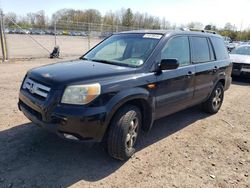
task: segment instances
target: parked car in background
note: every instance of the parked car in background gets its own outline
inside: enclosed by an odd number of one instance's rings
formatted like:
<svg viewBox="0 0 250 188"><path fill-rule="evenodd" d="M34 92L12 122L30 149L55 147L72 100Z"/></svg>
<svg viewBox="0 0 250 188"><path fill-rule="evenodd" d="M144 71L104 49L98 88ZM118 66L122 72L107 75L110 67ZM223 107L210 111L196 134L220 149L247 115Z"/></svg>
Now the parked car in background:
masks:
<svg viewBox="0 0 250 188"><path fill-rule="evenodd" d="M225 45L226 45L229 52L236 47L235 46L235 45L230 37L225 37L227 36L223 37Z"/></svg>
<svg viewBox="0 0 250 188"><path fill-rule="evenodd" d="M80 32L80 36L87 37L88 36L86 32L82 31L84 32Z"/></svg>
<svg viewBox="0 0 250 188"><path fill-rule="evenodd" d="M238 47L237 47L231 51L230 56L231 62L232 60L233 66L232 75L235 76L250 76L250 45L242 45Z"/></svg>
<svg viewBox="0 0 250 188"><path fill-rule="evenodd" d="M232 39L230 37L224 36L223 38L226 45L230 43L232 43Z"/></svg>
<svg viewBox="0 0 250 188"><path fill-rule="evenodd" d="M44 31L46 35L54 35L54 30L46 30Z"/></svg>
<svg viewBox="0 0 250 188"><path fill-rule="evenodd" d="M236 49L237 43L232 42L232 43L227 44L227 48L230 53L235 47Z"/></svg>
<svg viewBox="0 0 250 188"><path fill-rule="evenodd" d="M24 29L23 32L23 34L30 34L31 33L29 29Z"/></svg>
<svg viewBox="0 0 250 188"><path fill-rule="evenodd" d="M8 35L9 34L15 34L15 30L13 29L9 29Z"/></svg>
<svg viewBox="0 0 250 188"><path fill-rule="evenodd" d="M99 38L103 39L101 38L106 38L112 35L114 33L112 32L103 32L99 35Z"/></svg>
<svg viewBox="0 0 250 188"><path fill-rule="evenodd" d="M37 29L30 29L30 34L34 35L38 35L39 34L39 30Z"/></svg>
<svg viewBox="0 0 250 188"><path fill-rule="evenodd" d="M63 30L62 33L62 35L69 35L69 31L65 30Z"/></svg>
<svg viewBox="0 0 250 188"><path fill-rule="evenodd" d="M137 141L141 131L149 131L155 120L195 105L201 104L203 110L211 115L218 112L223 102L224 94L231 84L231 63L222 37L216 34L197 32L173 31L154 31L135 31L118 33L111 36L82 56L79 60L60 63L45 66L28 71L20 88L18 107L32 122L44 128L52 131L63 138L81 141L101 142L105 143L109 154L116 159L125 160L129 158L135 153Z"/></svg>
<svg viewBox="0 0 250 188"><path fill-rule="evenodd" d="M81 33L77 31L69 31L68 35L71 36L81 36Z"/></svg>
<svg viewBox="0 0 250 188"><path fill-rule="evenodd" d="M30 34L37 35L45 35L46 33L46 32L40 29L31 29L30 32Z"/></svg>
<svg viewBox="0 0 250 188"><path fill-rule="evenodd" d="M9 34L10 30L11 29L5 28L5 31L3 31L7 34Z"/></svg>

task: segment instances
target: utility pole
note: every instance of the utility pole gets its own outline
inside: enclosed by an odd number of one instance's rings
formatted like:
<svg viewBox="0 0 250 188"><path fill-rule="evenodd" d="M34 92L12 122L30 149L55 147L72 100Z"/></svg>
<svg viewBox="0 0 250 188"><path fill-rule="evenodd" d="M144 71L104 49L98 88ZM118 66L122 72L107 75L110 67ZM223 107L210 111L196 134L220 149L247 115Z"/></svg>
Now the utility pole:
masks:
<svg viewBox="0 0 250 188"><path fill-rule="evenodd" d="M8 55L7 46L5 32L4 21L3 17L4 19L4 16L2 11L0 8L0 40L2 52L2 61L4 62L8 60Z"/></svg>
<svg viewBox="0 0 250 188"><path fill-rule="evenodd" d="M240 41L242 38L242 31L243 23L243 19L241 20L240 33Z"/></svg>
<svg viewBox="0 0 250 188"><path fill-rule="evenodd" d="M55 45L56 48L57 44L57 34L56 31L57 33L56 26L56 22L57 20L55 18L54 25L54 33Z"/></svg>
<svg viewBox="0 0 250 188"><path fill-rule="evenodd" d="M91 23L88 23L88 49L89 51L91 46L90 43L91 43L90 39L91 35L90 37L91 33Z"/></svg>

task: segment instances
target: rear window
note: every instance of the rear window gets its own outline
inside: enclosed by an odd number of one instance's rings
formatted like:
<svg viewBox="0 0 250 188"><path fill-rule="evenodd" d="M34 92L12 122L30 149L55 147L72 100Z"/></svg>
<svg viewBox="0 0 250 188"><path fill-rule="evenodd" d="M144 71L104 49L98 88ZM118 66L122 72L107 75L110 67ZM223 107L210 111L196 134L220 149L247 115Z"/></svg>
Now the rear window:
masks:
<svg viewBox="0 0 250 188"><path fill-rule="evenodd" d="M211 37L211 41L215 51L216 58L217 60L221 60L228 59L229 57L228 52L226 46L224 42L221 38Z"/></svg>

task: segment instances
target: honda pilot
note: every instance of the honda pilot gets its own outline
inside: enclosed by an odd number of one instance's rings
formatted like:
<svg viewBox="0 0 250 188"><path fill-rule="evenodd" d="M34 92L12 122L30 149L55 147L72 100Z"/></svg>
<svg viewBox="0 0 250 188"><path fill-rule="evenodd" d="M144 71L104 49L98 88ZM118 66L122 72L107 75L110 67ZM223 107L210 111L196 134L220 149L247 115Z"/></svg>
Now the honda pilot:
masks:
<svg viewBox="0 0 250 188"><path fill-rule="evenodd" d="M229 87L231 83L231 75L232 67L227 50L222 37L216 34L204 32L178 31L133 31L114 34L101 42L77 60L52 64L33 69L27 72L20 89L18 106L27 118L39 126L52 131L63 138L88 142L102 142L106 144L107 152L116 159L125 160L129 158L135 153L138 136L141 131L150 131L154 121L158 119L195 105L201 104L203 110L208 113L213 114L217 113L221 107L224 97L224 93Z"/></svg>

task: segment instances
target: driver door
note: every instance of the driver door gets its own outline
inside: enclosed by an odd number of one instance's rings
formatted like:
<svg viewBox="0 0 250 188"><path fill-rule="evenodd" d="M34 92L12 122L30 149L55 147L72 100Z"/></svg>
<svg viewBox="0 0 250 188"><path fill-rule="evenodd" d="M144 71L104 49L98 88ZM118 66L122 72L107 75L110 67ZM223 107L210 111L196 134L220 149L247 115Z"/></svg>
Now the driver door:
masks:
<svg viewBox="0 0 250 188"><path fill-rule="evenodd" d="M163 70L161 74L157 76L157 80L156 101L156 110L157 118L160 118L185 108L191 105L194 93L195 67L191 64L190 57L190 49L189 40L187 36L178 36L169 40L163 48L160 53L160 59L177 59L180 65L177 69L171 70Z"/></svg>

